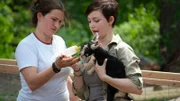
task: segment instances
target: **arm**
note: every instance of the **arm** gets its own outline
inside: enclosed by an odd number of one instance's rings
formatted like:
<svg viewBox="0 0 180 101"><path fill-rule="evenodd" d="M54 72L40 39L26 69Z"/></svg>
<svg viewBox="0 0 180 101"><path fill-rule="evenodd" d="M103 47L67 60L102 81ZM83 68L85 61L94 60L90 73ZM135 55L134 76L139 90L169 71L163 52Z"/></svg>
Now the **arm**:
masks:
<svg viewBox="0 0 180 101"><path fill-rule="evenodd" d="M21 70L21 72L26 82L31 90L33 91L45 84L47 82L48 82L49 79L55 75L55 73L52 69L52 67L50 67L43 71L38 73L37 70L37 68L35 67L29 66L31 67L27 67Z"/></svg>
<svg viewBox="0 0 180 101"><path fill-rule="evenodd" d="M30 89L33 91L37 89L43 85L51 79L55 74L55 73L52 68L52 66L51 66L44 70L40 72L38 72L36 67L30 66L25 68L24 68L19 71L22 73L22 74ZM67 66L71 66L69 65L73 64L77 62L77 59L75 58L64 57L63 59L61 58L57 58L56 60L56 64L59 69L63 68ZM73 61L70 63L65 61Z"/></svg>
<svg viewBox="0 0 180 101"><path fill-rule="evenodd" d="M82 71L81 72L80 67L77 63L76 65L72 66L74 71L74 78L73 82L74 84L74 88L76 91L80 90L81 87L82 89L83 84Z"/></svg>
<svg viewBox="0 0 180 101"><path fill-rule="evenodd" d="M106 76L106 72L105 69L107 60L105 60L102 66L100 66L97 64L96 63L95 70L102 81L104 81L114 87L124 92L136 94L140 94L138 95L142 94L142 89L138 88L138 86L132 82L129 78L113 78L107 75Z"/></svg>
<svg viewBox="0 0 180 101"><path fill-rule="evenodd" d="M82 72L85 68L90 68L88 67L94 66L94 62L95 60L94 56L91 56L91 58L89 62L87 63L81 64L80 62L77 64L72 66L74 71L74 86L77 91L81 88L82 88L84 84L82 76ZM81 68L83 68L83 69L81 72Z"/></svg>
<svg viewBox="0 0 180 101"><path fill-rule="evenodd" d="M73 87L73 93L83 100L87 100L89 97L89 88L84 84L83 77L83 73L82 75L83 72L80 67L82 67L82 64L79 63L80 64L76 64L71 67L74 69L74 74L73 85L72 89ZM86 68L84 67L89 66L89 63L85 63L87 64L83 64L85 66L82 68ZM93 57L89 62L93 62L94 61Z"/></svg>
<svg viewBox="0 0 180 101"><path fill-rule="evenodd" d="M142 90L141 88L137 88L139 87L133 83L129 78L120 79L114 78L112 78L108 76L106 77L104 77L103 80L104 81L111 85L112 86L124 92L136 94L141 95L143 91Z"/></svg>
<svg viewBox="0 0 180 101"><path fill-rule="evenodd" d="M79 101L80 99L76 96L73 94L72 89L72 80L69 76L68 79L68 80L67 84L70 96L70 100L73 101Z"/></svg>
<svg viewBox="0 0 180 101"><path fill-rule="evenodd" d="M79 69L81 68L77 69L77 72L75 68L74 70L74 78L72 86L74 86L72 88L74 89L72 89L74 94L83 100L87 100L89 96L89 88L85 85L84 84L84 83L81 70Z"/></svg>

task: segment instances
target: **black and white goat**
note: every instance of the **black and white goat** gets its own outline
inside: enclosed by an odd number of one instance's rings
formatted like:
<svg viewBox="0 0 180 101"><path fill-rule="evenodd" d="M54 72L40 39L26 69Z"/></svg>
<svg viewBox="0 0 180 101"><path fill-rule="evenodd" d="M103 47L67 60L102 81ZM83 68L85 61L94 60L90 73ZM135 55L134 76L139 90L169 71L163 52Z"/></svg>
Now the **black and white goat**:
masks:
<svg viewBox="0 0 180 101"><path fill-rule="evenodd" d="M90 56L93 55L94 55L95 59L95 63L96 62L100 65L102 65L105 59L107 58L106 70L106 74L114 78L126 78L125 68L122 62L115 57L109 54L109 52L105 50L101 47L100 46L97 41L91 40L86 42L85 42L82 47L81 50L80 54L80 58L83 62L87 63L90 59ZM119 90L115 88L108 84L107 87L107 101L114 101L114 97L115 95L118 91ZM83 68L88 68L88 74L92 74L94 70L94 65L90 65L90 67L85 67Z"/></svg>

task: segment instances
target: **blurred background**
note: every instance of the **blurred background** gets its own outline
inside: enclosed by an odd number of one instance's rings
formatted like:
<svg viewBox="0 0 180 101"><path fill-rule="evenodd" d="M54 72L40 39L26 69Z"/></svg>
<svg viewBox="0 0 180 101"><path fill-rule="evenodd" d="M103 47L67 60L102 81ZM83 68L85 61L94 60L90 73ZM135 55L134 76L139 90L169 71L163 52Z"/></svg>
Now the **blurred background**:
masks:
<svg viewBox="0 0 180 101"><path fill-rule="evenodd" d="M114 33L119 34L123 40L129 44L134 50L137 55L141 60L140 65L141 69L149 70L173 72L180 73L180 0L117 0L120 5L118 17L118 20L114 29ZM14 55L15 49L17 45L20 41L34 30L31 21L31 14L30 9L32 0L0 0L0 58L11 59L15 59ZM80 45L84 42L92 38L92 34L88 26L88 22L85 13L86 7L94 0L62 0L68 13L68 16L71 24L70 27L64 26L56 33L65 39L67 47L74 45ZM18 76L12 76L0 73L0 90L0 101L9 101L7 100L3 100L2 96L7 95L7 93L2 93L9 90L3 90L1 88L10 90L14 88L16 93L11 93L15 96L19 88L7 86L1 86L1 84L8 84L3 81L7 76L9 81L12 81L11 78L12 77L18 78ZM7 83L10 84L11 82Z"/></svg>

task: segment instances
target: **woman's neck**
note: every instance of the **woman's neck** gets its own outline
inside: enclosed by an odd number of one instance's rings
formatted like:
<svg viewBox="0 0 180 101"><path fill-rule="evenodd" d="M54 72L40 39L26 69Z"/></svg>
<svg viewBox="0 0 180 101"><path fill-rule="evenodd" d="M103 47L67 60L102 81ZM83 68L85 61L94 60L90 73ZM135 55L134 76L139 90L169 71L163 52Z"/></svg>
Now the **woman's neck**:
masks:
<svg viewBox="0 0 180 101"><path fill-rule="evenodd" d="M113 36L112 32L111 34L107 34L105 37L99 38L98 42L101 43L101 47L106 48L107 46L111 41L113 37Z"/></svg>
<svg viewBox="0 0 180 101"><path fill-rule="evenodd" d="M52 37L50 37L44 33L37 30L34 32L34 34L38 40L45 44L49 44L47 45L52 44Z"/></svg>

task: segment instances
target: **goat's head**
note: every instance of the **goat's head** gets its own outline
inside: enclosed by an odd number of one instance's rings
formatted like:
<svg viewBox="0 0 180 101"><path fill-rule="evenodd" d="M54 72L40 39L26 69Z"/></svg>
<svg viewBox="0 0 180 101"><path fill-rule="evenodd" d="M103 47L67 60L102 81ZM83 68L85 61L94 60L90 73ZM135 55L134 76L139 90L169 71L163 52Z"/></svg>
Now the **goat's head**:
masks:
<svg viewBox="0 0 180 101"><path fill-rule="evenodd" d="M98 41L91 40L86 42L85 42L82 46L80 54L80 59L85 63L89 62L90 58L90 57L93 53L94 50L98 47L99 47Z"/></svg>

